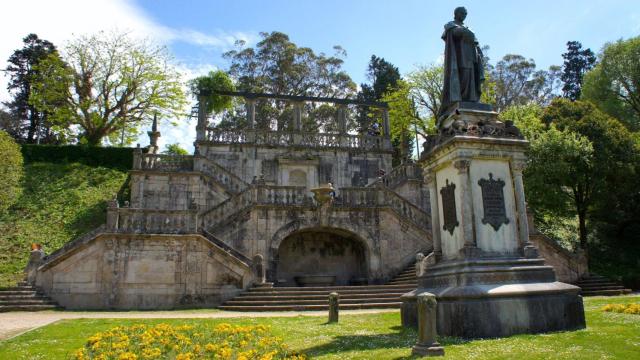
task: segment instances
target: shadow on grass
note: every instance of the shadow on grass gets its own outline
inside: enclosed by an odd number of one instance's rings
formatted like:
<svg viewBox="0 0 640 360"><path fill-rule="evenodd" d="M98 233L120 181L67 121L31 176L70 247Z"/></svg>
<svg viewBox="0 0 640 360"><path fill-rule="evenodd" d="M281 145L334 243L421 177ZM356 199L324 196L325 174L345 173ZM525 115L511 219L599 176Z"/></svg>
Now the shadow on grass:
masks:
<svg viewBox="0 0 640 360"><path fill-rule="evenodd" d="M409 350L415 345L417 338L417 331L414 329L406 329L400 326L394 326L388 329L396 331L391 333L372 335L343 335L335 336L331 342L324 344L303 349L299 352L306 354L311 358L318 356L333 354L338 355L343 352L358 351L383 350L385 349L394 350L401 348L405 348ZM448 337L439 339L440 343L444 346L465 343L469 342L469 340ZM410 359L417 359L417 356L408 355L394 358L397 360Z"/></svg>

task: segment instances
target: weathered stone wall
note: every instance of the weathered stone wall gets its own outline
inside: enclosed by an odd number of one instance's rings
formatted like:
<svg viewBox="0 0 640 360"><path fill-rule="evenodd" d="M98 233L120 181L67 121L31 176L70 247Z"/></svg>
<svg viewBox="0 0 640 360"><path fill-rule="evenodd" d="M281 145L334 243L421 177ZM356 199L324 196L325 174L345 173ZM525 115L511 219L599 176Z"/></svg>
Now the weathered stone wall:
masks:
<svg viewBox="0 0 640 360"><path fill-rule="evenodd" d="M558 281L569 283L575 283L588 272L587 259L583 253L571 253L544 235L539 233L530 234L530 241L537 247L540 254L545 260L546 264L550 265L554 268Z"/></svg>
<svg viewBox="0 0 640 360"><path fill-rule="evenodd" d="M166 309L190 307L215 306L236 295L251 284L252 278L250 267L198 235L138 235L102 234L81 246L75 247L39 269L36 283L48 295L67 309Z"/></svg>
<svg viewBox="0 0 640 360"><path fill-rule="evenodd" d="M364 152L356 150L335 149L268 147L242 144L240 145L198 145L200 154L221 165L247 182L251 182L254 176L259 176L263 173L267 184L278 185L300 185L295 180L299 179L300 170L305 173L308 188L331 181L335 187L363 186L375 180L380 169L388 171L391 169L391 152ZM298 169L298 176L290 177L291 172Z"/></svg>
<svg viewBox="0 0 640 360"><path fill-rule="evenodd" d="M331 208L326 212L314 207L304 206L294 207L258 206L230 218L225 224L210 230L213 234L249 257L259 254L263 255L268 265L267 270L271 282L280 279L277 273L277 260L281 244L288 238L303 232L335 234L359 241L363 245L367 264L366 275L370 283L380 283L389 279L415 260L416 252L432 250L431 235L427 229L421 228L399 216L390 209L362 208ZM287 283L290 286L296 285Z"/></svg>
<svg viewBox="0 0 640 360"><path fill-rule="evenodd" d="M210 181L204 176L196 172L173 172L131 171L131 207L151 209L176 210L187 210L192 203L202 209L210 208L225 200L228 196L221 187L217 185L215 181Z"/></svg>

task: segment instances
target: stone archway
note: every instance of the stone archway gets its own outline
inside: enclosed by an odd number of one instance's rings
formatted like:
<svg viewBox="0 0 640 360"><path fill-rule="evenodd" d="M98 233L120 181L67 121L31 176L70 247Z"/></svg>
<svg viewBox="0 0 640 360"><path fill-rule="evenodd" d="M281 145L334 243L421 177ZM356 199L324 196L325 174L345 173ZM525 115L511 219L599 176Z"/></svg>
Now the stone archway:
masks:
<svg viewBox="0 0 640 360"><path fill-rule="evenodd" d="M295 232L287 236L280 242L275 255L275 278L277 286L304 286L323 285L345 285L362 284L367 283L369 254L366 245L356 236L348 232L331 229L308 229Z"/></svg>

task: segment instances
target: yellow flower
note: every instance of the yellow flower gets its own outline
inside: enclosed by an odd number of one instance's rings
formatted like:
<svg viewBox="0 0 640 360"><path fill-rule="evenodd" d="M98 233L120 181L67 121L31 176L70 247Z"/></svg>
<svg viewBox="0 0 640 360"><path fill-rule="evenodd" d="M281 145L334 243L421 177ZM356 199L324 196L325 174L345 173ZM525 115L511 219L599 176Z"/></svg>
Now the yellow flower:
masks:
<svg viewBox="0 0 640 360"><path fill-rule="evenodd" d="M131 352L125 352L119 355L118 360L135 360L138 358L137 355Z"/></svg>

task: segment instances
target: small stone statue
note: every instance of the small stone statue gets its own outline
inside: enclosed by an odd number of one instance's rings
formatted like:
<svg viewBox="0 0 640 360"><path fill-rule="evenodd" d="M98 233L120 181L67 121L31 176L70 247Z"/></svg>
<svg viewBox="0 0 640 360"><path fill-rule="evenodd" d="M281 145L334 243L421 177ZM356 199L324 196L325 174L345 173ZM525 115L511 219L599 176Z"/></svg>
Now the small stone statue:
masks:
<svg viewBox="0 0 640 360"><path fill-rule="evenodd" d="M474 33L467 27L463 23L467 15L467 10L463 7L459 7L454 10L454 21L445 24L442 38L445 42L444 77L444 81L441 110L441 115L445 112L451 104L458 102L478 102L481 95L481 85L484 80L484 76L483 55Z"/></svg>

